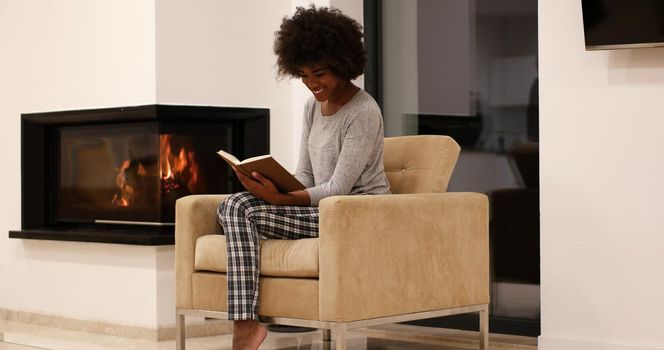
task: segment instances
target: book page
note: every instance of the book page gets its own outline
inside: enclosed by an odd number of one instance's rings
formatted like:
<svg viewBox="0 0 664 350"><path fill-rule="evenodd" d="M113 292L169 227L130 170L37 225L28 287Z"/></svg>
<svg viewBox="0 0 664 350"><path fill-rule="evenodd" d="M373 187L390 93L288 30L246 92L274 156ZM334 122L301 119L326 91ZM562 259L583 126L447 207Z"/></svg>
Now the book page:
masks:
<svg viewBox="0 0 664 350"><path fill-rule="evenodd" d="M222 150L219 150L217 153L223 158L228 161L229 161L235 165L236 165L241 162L233 155L229 153Z"/></svg>
<svg viewBox="0 0 664 350"><path fill-rule="evenodd" d="M253 162L259 160L264 159L271 158L271 155L268 154L268 155L255 156L255 157L248 158L238 163L240 164L244 164Z"/></svg>

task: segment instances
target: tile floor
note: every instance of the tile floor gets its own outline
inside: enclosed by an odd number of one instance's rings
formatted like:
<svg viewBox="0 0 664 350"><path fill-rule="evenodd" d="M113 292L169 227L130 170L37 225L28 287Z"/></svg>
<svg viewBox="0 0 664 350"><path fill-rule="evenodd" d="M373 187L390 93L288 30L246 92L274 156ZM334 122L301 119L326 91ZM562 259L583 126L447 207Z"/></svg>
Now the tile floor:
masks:
<svg viewBox="0 0 664 350"><path fill-rule="evenodd" d="M128 350L175 350L175 341L164 341L158 342L118 337L3 321L0 320L0 350L33 350L37 349L58 350L115 350L119 349ZM478 349L477 333L425 327L398 325L388 325L357 330L349 333L348 350L394 350L401 349L424 350L447 350ZM299 333L282 333L270 332L261 349L268 350L322 350L326 348L320 331ZM496 335L491 334L491 350L536 350L536 338ZM187 350L231 350L231 337L227 335L187 339Z"/></svg>

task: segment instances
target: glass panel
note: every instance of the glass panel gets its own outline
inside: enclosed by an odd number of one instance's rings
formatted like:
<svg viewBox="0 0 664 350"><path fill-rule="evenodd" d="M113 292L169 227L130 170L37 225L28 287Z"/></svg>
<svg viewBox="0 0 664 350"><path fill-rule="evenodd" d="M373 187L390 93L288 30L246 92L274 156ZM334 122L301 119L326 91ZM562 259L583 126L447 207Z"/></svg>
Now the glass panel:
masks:
<svg viewBox="0 0 664 350"><path fill-rule="evenodd" d="M160 165L162 216L162 220L166 222L174 222L174 207L176 198L192 194L219 193L232 193L237 190L232 171L217 154L218 150L222 149L239 154L234 145L232 136L233 126L229 123L185 123L181 122L173 123L160 123Z"/></svg>
<svg viewBox="0 0 664 350"><path fill-rule="evenodd" d="M231 171L216 153L220 148L234 152L232 136L232 125L228 123L168 123L151 122L147 123L127 123L108 125L67 126L58 129L59 149L58 184L56 198L56 222L92 223L96 221L173 222L175 201L182 196L207 193L233 193L235 188Z"/></svg>
<svg viewBox="0 0 664 350"><path fill-rule="evenodd" d="M539 208L537 71L537 0L532 0L382 0L381 5L381 45L382 97L386 136L418 134L440 134L452 136L463 148L449 186L449 191L470 191L486 193L490 197L491 213L492 271L492 315L537 320L539 316Z"/></svg>
<svg viewBox="0 0 664 350"><path fill-rule="evenodd" d="M64 127L59 130L60 149L59 184L57 199L57 220L69 222L93 222L97 220L136 220L157 222L160 218L160 208L154 203L159 203L159 148L156 122L155 123L132 124Z"/></svg>

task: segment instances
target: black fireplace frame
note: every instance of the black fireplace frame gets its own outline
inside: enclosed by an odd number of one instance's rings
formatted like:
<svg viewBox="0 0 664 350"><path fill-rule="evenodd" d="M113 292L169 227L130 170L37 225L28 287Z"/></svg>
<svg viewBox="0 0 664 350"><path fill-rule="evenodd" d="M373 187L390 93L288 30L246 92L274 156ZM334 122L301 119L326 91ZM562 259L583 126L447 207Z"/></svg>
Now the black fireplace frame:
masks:
<svg viewBox="0 0 664 350"><path fill-rule="evenodd" d="M21 114L21 229L8 231L11 238L93 242L144 245L174 245L174 226L115 225L99 224L90 225L53 223L49 207L54 197L53 189L49 182L54 176L53 171L56 160L52 147L56 128L64 126L107 124L113 123L164 122L218 122L231 123L234 131L233 148L236 155L243 158L269 153L269 109L258 108L164 105L152 105L55 112Z"/></svg>

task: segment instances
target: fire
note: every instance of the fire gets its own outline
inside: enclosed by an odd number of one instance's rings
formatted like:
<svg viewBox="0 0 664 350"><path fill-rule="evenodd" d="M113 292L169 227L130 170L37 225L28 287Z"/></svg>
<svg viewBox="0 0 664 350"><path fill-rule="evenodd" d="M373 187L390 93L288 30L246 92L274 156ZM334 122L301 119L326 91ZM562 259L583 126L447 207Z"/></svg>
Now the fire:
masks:
<svg viewBox="0 0 664 350"><path fill-rule="evenodd" d="M118 171L118 175L116 177L116 184L120 189L120 193L116 193L113 198L112 203L117 206L122 207L128 207L133 200L134 192L134 187L127 182L127 169L131 166L131 161L125 160L120 167Z"/></svg>
<svg viewBox="0 0 664 350"><path fill-rule="evenodd" d="M172 139L172 135L164 134L160 136L160 151L158 167L151 167L150 164L143 164L135 160L124 160L117 170L116 183L119 190L114 196L111 203L119 207L127 207L132 205L136 198L140 196L140 178L157 177L160 182L162 192L169 193L178 190L177 194L198 193L195 191L198 181L199 167L195 157L195 152L188 150L183 147L174 155L171 144ZM147 169L156 169L151 172Z"/></svg>
<svg viewBox="0 0 664 350"><path fill-rule="evenodd" d="M183 181L190 193L194 193L198 178L199 167L195 159L195 151L187 151L183 146L177 155L173 154L171 147L171 135L165 134L160 136L160 176L163 188L167 192L180 188Z"/></svg>

